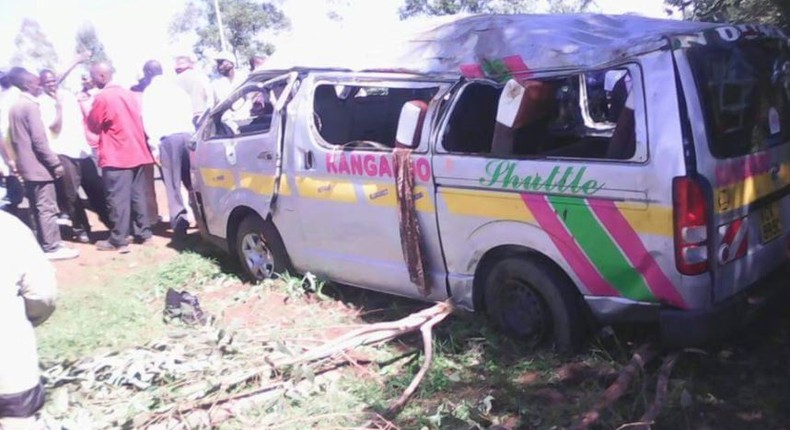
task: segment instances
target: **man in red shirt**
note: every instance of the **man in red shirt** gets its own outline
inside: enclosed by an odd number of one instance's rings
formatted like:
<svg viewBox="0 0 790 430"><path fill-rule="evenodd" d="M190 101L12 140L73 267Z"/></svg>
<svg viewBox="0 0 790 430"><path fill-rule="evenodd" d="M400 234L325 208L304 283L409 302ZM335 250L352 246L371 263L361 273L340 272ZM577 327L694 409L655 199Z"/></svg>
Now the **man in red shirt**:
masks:
<svg viewBox="0 0 790 430"><path fill-rule="evenodd" d="M97 63L91 67L91 76L94 83L101 91L96 95L88 117L88 125L91 131L99 135L98 150L98 161L101 168L103 181L107 189L110 208L110 216L113 226L109 239L97 242L98 250L128 252L128 238L131 221L135 241L139 243L147 242L152 236L148 215L144 172L146 167L151 166L154 161L146 141L138 98L129 90L112 83L113 69L108 63Z"/></svg>

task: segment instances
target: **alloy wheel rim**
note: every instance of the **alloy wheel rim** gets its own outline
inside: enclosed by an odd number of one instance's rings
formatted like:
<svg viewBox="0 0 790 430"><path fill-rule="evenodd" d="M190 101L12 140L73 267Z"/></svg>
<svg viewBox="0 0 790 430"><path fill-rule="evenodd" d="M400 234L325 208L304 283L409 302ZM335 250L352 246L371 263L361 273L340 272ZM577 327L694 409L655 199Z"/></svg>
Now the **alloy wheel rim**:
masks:
<svg viewBox="0 0 790 430"><path fill-rule="evenodd" d="M261 235L257 233L248 233L242 239L242 245L241 249L245 264L250 272L255 278L260 280L270 278L274 272L274 259L270 249L266 244Z"/></svg>

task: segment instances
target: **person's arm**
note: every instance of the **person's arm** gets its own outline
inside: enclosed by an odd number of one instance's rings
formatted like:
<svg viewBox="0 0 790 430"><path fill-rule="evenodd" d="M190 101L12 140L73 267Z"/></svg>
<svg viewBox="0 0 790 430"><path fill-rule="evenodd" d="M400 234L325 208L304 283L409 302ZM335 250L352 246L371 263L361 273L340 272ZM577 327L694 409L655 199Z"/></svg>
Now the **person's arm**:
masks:
<svg viewBox="0 0 790 430"><path fill-rule="evenodd" d="M62 121L63 117L62 110L62 102L59 96L56 93L55 102L55 116L53 122L48 126L53 135L58 135L62 129Z"/></svg>
<svg viewBox="0 0 790 430"><path fill-rule="evenodd" d="M62 176L63 168L57 155L50 148L46 133L44 124L39 110L37 106L34 106L26 111L26 120L31 139L32 149L39 161L52 171L56 177Z"/></svg>
<svg viewBox="0 0 790 430"><path fill-rule="evenodd" d="M39 325L48 319L55 309L55 301L57 294L56 278L54 268L43 252L29 228L14 218L13 223L18 223L18 234L13 235L16 239L14 243L14 252L7 255L13 260L7 262L21 269L21 279L19 283L19 294L24 300L28 320L35 326Z"/></svg>
<svg viewBox="0 0 790 430"><path fill-rule="evenodd" d="M87 119L88 127L91 132L98 134L100 134L104 126L105 118L105 113L106 109L104 100L100 97L94 97L93 103L88 114Z"/></svg>
<svg viewBox="0 0 790 430"><path fill-rule="evenodd" d="M78 54L73 63L66 71L61 74L57 81L58 87L67 77L78 65L83 63L90 59L92 55L92 51L85 51L79 54Z"/></svg>
<svg viewBox="0 0 790 430"><path fill-rule="evenodd" d="M2 162L2 166L0 166L3 170L7 167L8 171L4 171L0 171L0 176L8 176L16 174L16 166L15 162L7 150L5 141L4 137L0 132L0 162Z"/></svg>

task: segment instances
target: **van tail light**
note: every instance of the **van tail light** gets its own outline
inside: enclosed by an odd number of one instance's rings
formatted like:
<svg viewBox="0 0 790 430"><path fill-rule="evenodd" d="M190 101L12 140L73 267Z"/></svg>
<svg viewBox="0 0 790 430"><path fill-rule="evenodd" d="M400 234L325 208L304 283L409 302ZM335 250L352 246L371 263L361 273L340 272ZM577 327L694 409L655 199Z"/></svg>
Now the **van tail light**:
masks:
<svg viewBox="0 0 790 430"><path fill-rule="evenodd" d="M685 275L699 275L709 271L708 244L708 209L704 193L700 183L690 177L675 177L673 181L674 221L674 233L676 261L676 265L679 272Z"/></svg>

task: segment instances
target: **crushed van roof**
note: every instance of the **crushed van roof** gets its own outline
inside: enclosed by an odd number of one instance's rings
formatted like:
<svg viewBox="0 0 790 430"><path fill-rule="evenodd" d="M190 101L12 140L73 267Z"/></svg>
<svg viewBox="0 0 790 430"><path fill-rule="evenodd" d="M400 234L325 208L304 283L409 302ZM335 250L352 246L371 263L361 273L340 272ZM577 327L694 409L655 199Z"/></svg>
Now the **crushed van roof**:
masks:
<svg viewBox="0 0 790 430"><path fill-rule="evenodd" d="M305 52L277 52L270 58L269 65L274 68L304 67L335 68L355 70L386 70L428 74L458 74L466 68L483 65L487 67L503 59L516 59L519 66L532 70L567 68L594 68L667 46L669 36L693 34L722 25L718 24L649 18L634 15L558 14L554 15L476 15L453 20L421 31L393 35L392 33L356 35L347 42L327 48L313 45ZM360 50L353 41L364 38L367 48Z"/></svg>

